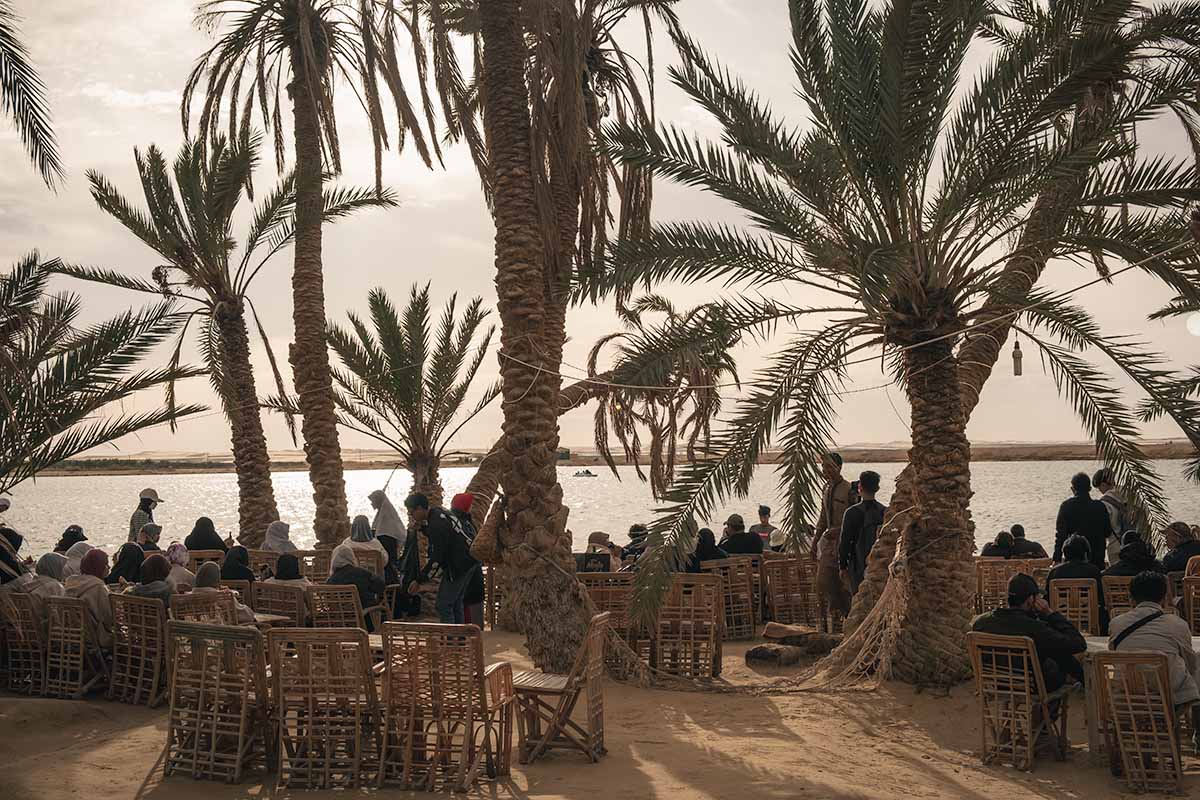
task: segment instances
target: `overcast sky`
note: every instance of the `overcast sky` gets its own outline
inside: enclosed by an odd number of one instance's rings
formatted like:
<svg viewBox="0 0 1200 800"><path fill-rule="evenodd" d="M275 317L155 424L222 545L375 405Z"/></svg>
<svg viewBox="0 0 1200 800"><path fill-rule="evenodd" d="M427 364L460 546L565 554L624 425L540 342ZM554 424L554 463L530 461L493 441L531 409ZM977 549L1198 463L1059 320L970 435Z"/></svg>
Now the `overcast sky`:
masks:
<svg viewBox="0 0 1200 800"><path fill-rule="evenodd" d="M209 40L192 26L193 3L182 0L15 0L29 47L47 82L68 179L56 195L46 190L26 162L14 133L0 124L0 264L8 265L34 248L49 256L147 275L157 257L92 203L83 173L98 168L140 206L141 197L132 159L133 147L155 143L172 157L180 145L179 94L190 68ZM402 200L399 209L367 213L325 228L328 319L342 323L348 310L363 309L369 288L381 285L399 299L414 282L431 280L439 304L453 291L480 295L493 304L492 225L466 153L451 150L444 169L427 171L412 154L385 156L384 176ZM683 0L678 9L688 31L771 102L782 117L802 122L788 58L790 37L784 0ZM1031 352L1023 378L1013 378L1006 354L969 426L972 440L1078 440L1087 438ZM1196 361L1197 339L1188 335L1184 320L1148 324L1143 315L1169 297L1167 291L1131 272L1115 286L1087 290L1079 299L1110 332L1135 334L1150 342L1178 366ZM839 443L907 441L903 393L895 389L850 395L840 408ZM291 329L290 251L264 270L252 292L283 368ZM221 415L183 422L176 434L163 427L121 444L124 451L163 450L220 452L228 448L228 433ZM372 162L370 141L350 91L340 96L345 183L370 183ZM660 185L654 192L659 219L740 219L732 209L691 189ZM583 365L593 339L617 326L608 307L572 309L568 324L567 363ZM711 136L715 126L665 80L665 66L672 58L660 36L659 118ZM109 316L140 300L119 290L61 281L85 295L88 320ZM461 431L458 447L487 448L499 430L500 408L496 404ZM562 421L562 442L577 447L590 445L591 409L573 412ZM1165 120L1140 131L1142 143L1154 149L1177 150L1184 146L1180 132ZM1063 289L1087 281L1092 275L1077 267L1061 263L1050 269L1046 285ZM671 296L684 306L712 296L717 287L682 287ZM197 379L181 391L182 398L216 405L206 382ZM281 421L267 418L268 438L273 449L292 446ZM850 377L861 386L881 383L879 365L856 366ZM761 347L746 347L739 354L743 377L749 377L764 355ZM257 342L253 352L263 395L271 388L264 354ZM1145 429L1149 437L1177 436L1171 424L1157 423ZM362 436L342 434L346 447L371 447ZM495 359L488 359L479 387L497 375ZM156 397L139 397L132 407L149 408ZM802 293L788 299L804 303Z"/></svg>

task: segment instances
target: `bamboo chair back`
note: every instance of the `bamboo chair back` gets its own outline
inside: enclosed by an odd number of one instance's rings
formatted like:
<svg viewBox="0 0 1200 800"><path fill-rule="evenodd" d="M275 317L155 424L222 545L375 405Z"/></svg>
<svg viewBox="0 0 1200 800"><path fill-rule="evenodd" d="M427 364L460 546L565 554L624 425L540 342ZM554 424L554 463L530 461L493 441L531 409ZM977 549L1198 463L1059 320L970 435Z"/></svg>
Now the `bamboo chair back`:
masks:
<svg viewBox="0 0 1200 800"><path fill-rule="evenodd" d="M383 576L386 564L386 558L385 554L375 550L361 549L356 548L354 551L356 562L358 566L369 571L373 574Z"/></svg>
<svg viewBox="0 0 1200 800"><path fill-rule="evenodd" d="M575 576L585 587L589 597L598 612L609 614L608 630L617 634L648 663L650 658L650 639L635 628L630 612L633 596L634 574L626 572L609 572L605 573L579 573ZM623 660L613 648L605 648L605 659L609 667L619 672L626 667Z"/></svg>
<svg viewBox="0 0 1200 800"><path fill-rule="evenodd" d="M220 580L220 587L231 591L235 597L237 602L243 605L249 606L252 598L251 591L251 587L253 582L245 580Z"/></svg>
<svg viewBox="0 0 1200 800"><path fill-rule="evenodd" d="M1047 579L1050 571L1054 566L1053 558L1046 558L1044 559L1029 559L1024 562L1024 567L1022 571L1034 578L1039 586L1045 585Z"/></svg>
<svg viewBox="0 0 1200 800"><path fill-rule="evenodd" d="M722 583L723 607L724 621L722 635L724 640L736 640L753 638L756 631L756 605L754 601L754 568L749 556L732 556L728 558L701 562L702 572L719 576Z"/></svg>
<svg viewBox="0 0 1200 800"><path fill-rule="evenodd" d="M158 599L121 594L112 594L109 599L113 615L113 663L108 698L122 702L155 706L161 701L165 693L167 678L165 666L166 652L166 609Z"/></svg>
<svg viewBox="0 0 1200 800"><path fill-rule="evenodd" d="M1026 570L1024 561L1003 559L983 559L975 561L976 581L976 613L983 613L998 607L1005 607L1007 603L1007 585L1012 576Z"/></svg>
<svg viewBox="0 0 1200 800"><path fill-rule="evenodd" d="M256 577L263 575L264 570L268 570L273 574L280 553L271 550L253 549L248 549L249 565L251 570L255 573Z"/></svg>
<svg viewBox="0 0 1200 800"><path fill-rule="evenodd" d="M364 628L363 610L357 589L353 586L321 585L308 587L306 591L307 604L312 618L313 628Z"/></svg>
<svg viewBox="0 0 1200 800"><path fill-rule="evenodd" d="M1110 618L1113 618L1132 609L1135 605L1130 594L1130 586L1133 576L1102 576L1102 583L1105 602ZM1164 600L1164 606L1168 604Z"/></svg>
<svg viewBox="0 0 1200 800"><path fill-rule="evenodd" d="M746 555L736 557L748 559L751 567L752 587L752 601L754 620L756 624L764 619L764 608L765 588L762 567L764 560L764 555Z"/></svg>
<svg viewBox="0 0 1200 800"><path fill-rule="evenodd" d="M167 625L170 672L168 729L164 776L180 771L195 779L240 781L244 769L265 761L270 748L269 699L262 634L256 628L171 621Z"/></svg>
<svg viewBox="0 0 1200 800"><path fill-rule="evenodd" d="M1055 579L1050 582L1050 596L1048 600L1051 609L1062 613L1085 636L1101 634L1098 600L1098 586L1092 578L1082 579Z"/></svg>
<svg viewBox="0 0 1200 800"><path fill-rule="evenodd" d="M475 626L388 622L383 625L384 671L384 752L382 781L398 783L402 788L432 790L443 788L465 791L475 784L482 768L491 777L506 776L510 771L513 689L511 665L503 662L484 669L481 631Z"/></svg>
<svg viewBox="0 0 1200 800"><path fill-rule="evenodd" d="M295 555L300 563L301 572L303 576L314 582L324 582L330 575L331 550L310 550L308 551L297 551Z"/></svg>
<svg viewBox="0 0 1200 800"><path fill-rule="evenodd" d="M1193 636L1200 635L1200 577L1189 577L1183 580L1182 609L1185 619L1188 623Z"/></svg>
<svg viewBox="0 0 1200 800"><path fill-rule="evenodd" d="M762 563L770 617L775 621L784 624L819 624L821 617L820 597L816 588L817 561L801 557L769 558Z"/></svg>
<svg viewBox="0 0 1200 800"><path fill-rule="evenodd" d="M100 651L94 626L86 605L82 599L70 597L47 598L46 605L49 621L48 629L45 692L48 696L80 699L107 675L107 665Z"/></svg>
<svg viewBox="0 0 1200 800"><path fill-rule="evenodd" d="M0 594L0 609L8 623L6 637L8 668L8 689L14 693L35 696L42 695L45 689L46 675L46 641L39 599L27 593L10 591Z"/></svg>
<svg viewBox="0 0 1200 800"><path fill-rule="evenodd" d="M303 627L307 620L307 612L304 587L261 581L257 581L252 584L252 608L257 612L288 617L291 627Z"/></svg>
<svg viewBox="0 0 1200 800"><path fill-rule="evenodd" d="M189 550L188 568L194 575L200 565L209 561L213 561L220 564L225 556L225 552L220 550Z"/></svg>
<svg viewBox="0 0 1200 800"><path fill-rule="evenodd" d="M654 631L653 660L657 669L668 674L690 678L710 678L719 674L721 657L722 597L722 582L718 575L677 575L657 617Z"/></svg>
<svg viewBox="0 0 1200 800"><path fill-rule="evenodd" d="M321 789L361 787L378 783L380 764L380 712L368 636L361 627L316 629L274 628L267 633L272 665L273 701L278 732L279 782L281 786Z"/></svg>
<svg viewBox="0 0 1200 800"><path fill-rule="evenodd" d="M1120 753L1125 781L1132 792L1178 793L1181 789L1182 771L1178 728L1173 703L1168 663L1164 654L1106 652L1095 656L1101 704L1107 718L1108 731Z"/></svg>
<svg viewBox="0 0 1200 800"><path fill-rule="evenodd" d="M1039 738L1049 735L1054 743L1057 757L1066 758L1066 697L1062 697L1056 729L1042 671L1032 639L1028 637L1003 636L973 632L967 634L967 643L981 705L982 729L982 760L985 765L998 760L1025 770L1032 769Z"/></svg>
<svg viewBox="0 0 1200 800"><path fill-rule="evenodd" d="M236 599L234 594L228 591L212 592L193 592L173 596L169 613L172 619L179 621L212 625L237 625Z"/></svg>

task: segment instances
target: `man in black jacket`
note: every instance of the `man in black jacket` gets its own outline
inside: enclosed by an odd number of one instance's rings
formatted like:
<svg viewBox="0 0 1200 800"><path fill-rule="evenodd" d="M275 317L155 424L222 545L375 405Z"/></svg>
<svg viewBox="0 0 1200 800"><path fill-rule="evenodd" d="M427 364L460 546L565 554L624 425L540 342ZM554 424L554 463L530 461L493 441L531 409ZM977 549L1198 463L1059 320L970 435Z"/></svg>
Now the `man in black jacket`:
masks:
<svg viewBox="0 0 1200 800"><path fill-rule="evenodd" d="M887 507L877 502L875 498L880 486L881 476L876 472L867 470L861 473L858 484L861 501L846 510L841 524L839 547L839 566L842 578L847 581L852 593L856 593L864 577L867 559L887 512Z"/></svg>
<svg viewBox="0 0 1200 800"><path fill-rule="evenodd" d="M1056 523L1056 539L1053 559L1056 563L1062 561L1062 550L1064 542L1071 536L1077 534L1087 539L1090 549L1090 561L1102 571L1105 567L1106 542L1109 536L1113 534L1107 508L1104 503L1090 497L1091 480L1085 473L1077 473L1071 480L1073 496L1061 504Z"/></svg>
<svg viewBox="0 0 1200 800"><path fill-rule="evenodd" d="M1042 559L1049 557L1041 544L1026 538L1026 533L1023 525L1015 524L1011 526L1011 533L1014 540L1013 557L1021 558Z"/></svg>
<svg viewBox="0 0 1200 800"><path fill-rule="evenodd" d="M758 534L747 531L742 516L733 513L728 519L725 525L723 539L719 546L729 555L757 555L763 552L763 540Z"/></svg>
<svg viewBox="0 0 1200 800"><path fill-rule="evenodd" d="M444 624L462 624L464 620L464 598L474 570L479 563L470 555L470 542L458 519L441 507L431 507L425 494L415 493L406 498L405 505L416 525L424 527L430 549L429 560L421 576L421 583L428 581L434 567L440 567L442 573L436 601L436 605L440 622ZM410 587L410 593L415 593L415 589Z"/></svg>
<svg viewBox="0 0 1200 800"><path fill-rule="evenodd" d="M1008 607L996 609L976 617L972 624L972 631L1009 636L1027 636L1033 640L1037 658L1041 663L1047 691L1053 691L1065 684L1068 674L1082 682L1083 676L1082 665L1074 656L1086 650L1086 641L1077 629L1061 614L1052 611L1040 594L1037 582L1029 575L1019 573L1011 578L1008 584Z"/></svg>

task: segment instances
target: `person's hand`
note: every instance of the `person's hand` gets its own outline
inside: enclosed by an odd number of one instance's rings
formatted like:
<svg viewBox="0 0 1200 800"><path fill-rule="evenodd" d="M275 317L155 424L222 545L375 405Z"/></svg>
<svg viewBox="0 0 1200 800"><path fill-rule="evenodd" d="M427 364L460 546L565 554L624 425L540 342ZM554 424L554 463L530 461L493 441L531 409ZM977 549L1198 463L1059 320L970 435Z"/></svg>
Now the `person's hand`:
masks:
<svg viewBox="0 0 1200 800"><path fill-rule="evenodd" d="M1039 596L1035 599L1034 608L1039 615L1047 615L1053 612L1046 600L1043 597Z"/></svg>

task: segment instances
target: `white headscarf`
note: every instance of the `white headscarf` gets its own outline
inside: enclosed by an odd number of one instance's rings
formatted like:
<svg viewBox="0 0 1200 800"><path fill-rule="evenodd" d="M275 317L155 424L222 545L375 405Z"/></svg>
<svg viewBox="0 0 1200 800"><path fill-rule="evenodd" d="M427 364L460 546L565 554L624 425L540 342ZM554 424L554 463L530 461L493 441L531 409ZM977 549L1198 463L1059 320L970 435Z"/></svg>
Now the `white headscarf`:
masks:
<svg viewBox="0 0 1200 800"><path fill-rule="evenodd" d="M289 536L290 524L280 521L275 521L268 525L262 549L278 553L293 553L299 549L290 541Z"/></svg>
<svg viewBox="0 0 1200 800"><path fill-rule="evenodd" d="M68 549L65 554L68 563L67 564L65 575L68 576L77 574L81 574L81 563L82 559L93 547L85 542L77 542Z"/></svg>
<svg viewBox="0 0 1200 800"><path fill-rule="evenodd" d="M407 534L407 527L401 519L398 513L384 492L380 490L376 490L369 495L369 499L380 504L372 526L376 535L386 535L391 536L401 542L405 541Z"/></svg>
<svg viewBox="0 0 1200 800"><path fill-rule="evenodd" d="M344 566L357 566L357 561L354 550L347 541L336 547L332 552L330 566L331 574Z"/></svg>

